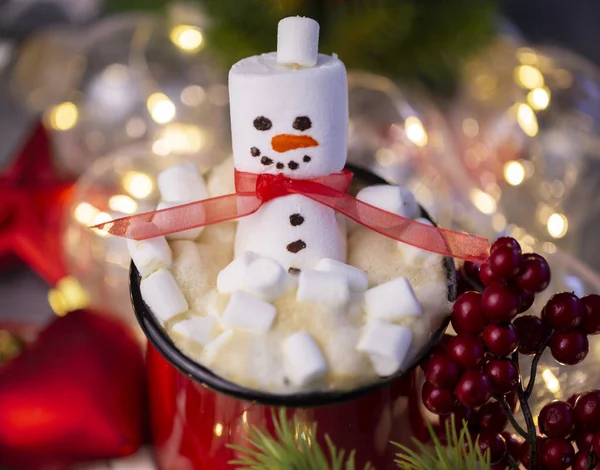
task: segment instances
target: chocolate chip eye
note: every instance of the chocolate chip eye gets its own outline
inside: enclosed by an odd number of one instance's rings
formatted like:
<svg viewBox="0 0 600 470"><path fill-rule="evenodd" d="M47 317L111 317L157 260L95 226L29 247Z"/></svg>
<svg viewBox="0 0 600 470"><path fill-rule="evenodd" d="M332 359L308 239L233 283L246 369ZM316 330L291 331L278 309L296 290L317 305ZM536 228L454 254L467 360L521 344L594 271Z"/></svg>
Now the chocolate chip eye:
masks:
<svg viewBox="0 0 600 470"><path fill-rule="evenodd" d="M258 130L261 131L266 131L272 128L272 121L269 119L263 116L258 116L260 117L255 118L253 122L254 127Z"/></svg>
<svg viewBox="0 0 600 470"><path fill-rule="evenodd" d="M300 131L304 131L311 128L312 124L310 118L306 116L300 116L295 119L293 124L293 128Z"/></svg>

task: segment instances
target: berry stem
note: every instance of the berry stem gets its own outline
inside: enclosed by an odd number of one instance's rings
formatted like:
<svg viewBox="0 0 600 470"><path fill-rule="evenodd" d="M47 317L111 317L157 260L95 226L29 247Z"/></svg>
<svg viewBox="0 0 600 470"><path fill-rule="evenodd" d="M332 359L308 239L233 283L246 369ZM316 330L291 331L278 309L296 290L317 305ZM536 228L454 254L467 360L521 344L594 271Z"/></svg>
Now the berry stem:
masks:
<svg viewBox="0 0 600 470"><path fill-rule="evenodd" d="M526 388L524 392L525 399L528 400L532 394L535 383L537 372L537 367L540 360L549 342L553 332L553 329L535 354L531 364L530 377Z"/></svg>
<svg viewBox="0 0 600 470"><path fill-rule="evenodd" d="M527 429L528 437L526 438L529 443L530 449L530 454L531 470L538 470L537 455L537 440L536 429L530 407L521 382L520 382L517 388L517 394L525 421ZM520 371L519 356L518 351L511 356L513 361Z"/></svg>
<svg viewBox="0 0 600 470"><path fill-rule="evenodd" d="M506 460L511 470L519 470L520 468L519 464L514 460L512 456L507 453L506 458Z"/></svg>
<svg viewBox="0 0 600 470"><path fill-rule="evenodd" d="M504 410L506 415L515 431L525 439L529 441L529 433L521 427L515 418L506 399L502 396L495 396L494 398L501 404Z"/></svg>

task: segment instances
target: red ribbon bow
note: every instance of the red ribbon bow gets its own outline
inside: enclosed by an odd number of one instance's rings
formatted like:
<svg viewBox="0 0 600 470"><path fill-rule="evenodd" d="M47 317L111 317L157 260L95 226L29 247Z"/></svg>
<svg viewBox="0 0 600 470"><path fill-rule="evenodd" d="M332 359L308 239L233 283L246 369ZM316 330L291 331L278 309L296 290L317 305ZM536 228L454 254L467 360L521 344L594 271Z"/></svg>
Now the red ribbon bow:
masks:
<svg viewBox="0 0 600 470"><path fill-rule="evenodd" d="M238 219L254 213L266 202L275 198L291 194L300 194L333 209L358 223L392 239L432 252L446 256L481 263L488 257L489 244L487 239L424 224L417 221L394 214L358 200L347 193L353 175L348 170L309 180L299 180L287 178L282 175L258 174L235 171L235 193L190 203L157 211L121 218L92 227L118 236L139 240L170 234L194 228Z"/></svg>

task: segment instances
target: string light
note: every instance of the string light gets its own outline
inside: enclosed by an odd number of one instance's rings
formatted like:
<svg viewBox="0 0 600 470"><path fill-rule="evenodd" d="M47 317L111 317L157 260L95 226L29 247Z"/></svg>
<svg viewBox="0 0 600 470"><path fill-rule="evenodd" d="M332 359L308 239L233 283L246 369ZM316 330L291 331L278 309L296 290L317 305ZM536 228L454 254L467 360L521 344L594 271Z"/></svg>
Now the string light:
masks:
<svg viewBox="0 0 600 470"><path fill-rule="evenodd" d="M524 167L520 162L516 161L509 161L504 166L504 175L505 179L510 185L514 186L518 186L524 181L525 177L525 171Z"/></svg>
<svg viewBox="0 0 600 470"><path fill-rule="evenodd" d="M535 110L542 110L546 109L549 105L550 101L550 94L548 89L544 88L535 88L529 92L527 96L527 100L530 106Z"/></svg>
<svg viewBox="0 0 600 470"><path fill-rule="evenodd" d="M547 229L549 234L554 238L561 238L565 236L568 230L568 220L565 215L558 213L554 213L548 218L547 225Z"/></svg>
<svg viewBox="0 0 600 470"><path fill-rule="evenodd" d="M95 218L99 211L99 210L90 204L85 202L81 202L74 208L73 215L76 220L83 225L91 226Z"/></svg>
<svg viewBox="0 0 600 470"><path fill-rule="evenodd" d="M542 373L542 377L548 389L551 393L556 394L560 391L560 383L558 379L555 375L551 370L546 368Z"/></svg>
<svg viewBox="0 0 600 470"><path fill-rule="evenodd" d="M122 182L124 189L135 198L139 199L143 199L149 196L153 189L153 183L150 177L146 174L134 171L128 171L123 177Z"/></svg>
<svg viewBox="0 0 600 470"><path fill-rule="evenodd" d="M105 212L98 212L94 218L91 225L97 225L108 222L112 221L113 219L111 215ZM95 230L95 231L99 236L104 237L108 236L110 234L105 231L99 230Z"/></svg>
<svg viewBox="0 0 600 470"><path fill-rule="evenodd" d="M517 84L524 88L531 89L545 86L544 85L544 78L541 72L535 67L531 65L521 65L516 67L514 73L514 78Z"/></svg>
<svg viewBox="0 0 600 470"><path fill-rule="evenodd" d="M223 425L219 423L216 423L214 427L214 434L217 436L221 436L223 432Z"/></svg>
<svg viewBox="0 0 600 470"><path fill-rule="evenodd" d="M519 103L517 110L517 121L519 125L525 134L531 137L533 137L537 134L539 129L537 119L534 112L530 106L524 103Z"/></svg>
<svg viewBox="0 0 600 470"><path fill-rule="evenodd" d="M165 127L157 136L157 138L153 145L153 151L159 155L166 155L172 152L179 153L194 153L199 151L205 146L206 136L204 132L198 126L189 124L172 124Z"/></svg>
<svg viewBox="0 0 600 470"><path fill-rule="evenodd" d="M428 142L428 137L423 125L423 124L419 118L413 116L409 117L405 120L405 130L407 138L416 145L420 147L426 146Z"/></svg>
<svg viewBox="0 0 600 470"><path fill-rule="evenodd" d="M138 206L137 202L130 197L126 195L113 195L109 200L108 204L110 209L114 211L119 212L126 214L133 214L137 210Z"/></svg>
<svg viewBox="0 0 600 470"><path fill-rule="evenodd" d="M204 102L206 98L206 93L203 87L196 85L190 85L183 89L180 95L181 100L185 105L190 106L198 106Z"/></svg>
<svg viewBox="0 0 600 470"><path fill-rule="evenodd" d="M173 103L167 96L162 93L154 93L147 99L147 107L153 120L159 124L163 124L169 122L175 117L176 111L175 105Z"/></svg>
<svg viewBox="0 0 600 470"><path fill-rule="evenodd" d="M170 37L171 41L177 46L183 50L189 52L195 52L202 46L204 38L198 27L187 25L178 25L171 30Z"/></svg>
<svg viewBox="0 0 600 470"><path fill-rule="evenodd" d="M468 137L473 138L477 136L479 132L479 125L475 119L471 118L467 118L463 120L462 127L463 133Z"/></svg>
<svg viewBox="0 0 600 470"><path fill-rule="evenodd" d="M53 107L49 112L47 117L47 121L51 127L57 130L64 131L71 129L76 125L78 118L78 110L75 104L71 102L64 102Z"/></svg>
<svg viewBox="0 0 600 470"><path fill-rule="evenodd" d="M48 295L48 301L55 314L59 316L63 316L72 311L86 308L89 304L89 296L75 277L71 276L66 276L58 281L55 288L49 290Z"/></svg>
<svg viewBox="0 0 600 470"><path fill-rule="evenodd" d="M470 192L470 198L473 203L477 208L480 211L485 214L492 214L496 212L497 206L496 201L488 194L474 187Z"/></svg>

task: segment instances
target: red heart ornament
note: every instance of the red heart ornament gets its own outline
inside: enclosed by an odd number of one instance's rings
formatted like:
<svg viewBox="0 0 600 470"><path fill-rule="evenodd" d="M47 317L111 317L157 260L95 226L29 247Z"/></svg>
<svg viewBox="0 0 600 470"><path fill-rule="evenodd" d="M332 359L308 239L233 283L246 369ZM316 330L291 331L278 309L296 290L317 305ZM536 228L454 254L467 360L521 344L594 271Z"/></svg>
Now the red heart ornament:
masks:
<svg viewBox="0 0 600 470"><path fill-rule="evenodd" d="M125 456L135 452L142 444L145 403L143 355L138 344L129 330L119 322L86 310L73 312L52 322L31 346L13 360L0 367L0 465L27 470L56 470L84 461Z"/></svg>

